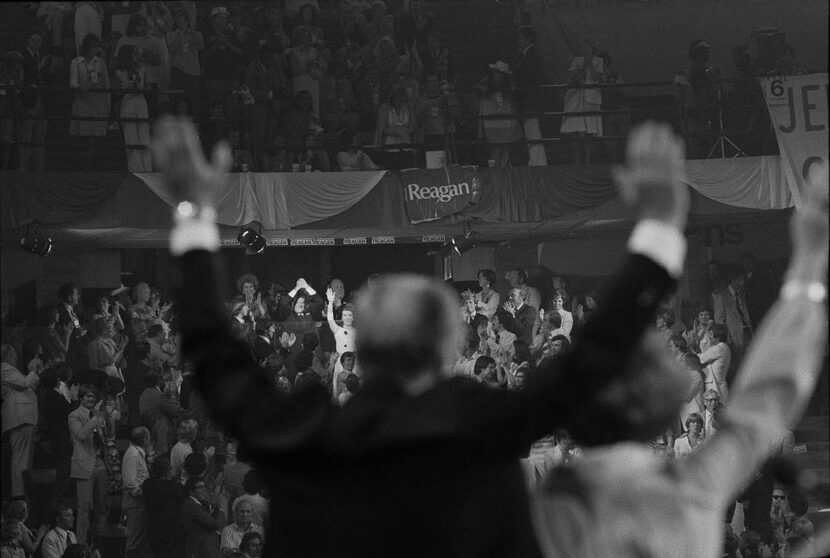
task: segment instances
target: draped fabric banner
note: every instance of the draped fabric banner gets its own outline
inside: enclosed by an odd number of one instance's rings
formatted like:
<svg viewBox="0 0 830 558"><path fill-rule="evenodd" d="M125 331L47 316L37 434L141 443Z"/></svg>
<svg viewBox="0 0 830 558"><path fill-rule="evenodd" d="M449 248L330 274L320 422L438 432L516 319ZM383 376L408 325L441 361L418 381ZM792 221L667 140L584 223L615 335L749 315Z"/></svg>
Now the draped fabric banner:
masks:
<svg viewBox="0 0 830 558"><path fill-rule="evenodd" d="M371 171L367 172L325 173L237 173L229 175L230 182L216 202L219 224L241 226L255 221L261 223L264 229L287 229L333 216L351 207L365 197L380 181L386 171ZM176 203L175 197L159 175L155 173L135 174L155 193L171 207Z"/></svg>
<svg viewBox="0 0 830 558"><path fill-rule="evenodd" d="M411 224L433 221L459 212L467 207L476 203L480 195L480 187L476 167L468 166L453 166L440 169L420 169L404 170L399 173L404 193L404 202Z"/></svg>
<svg viewBox="0 0 830 558"><path fill-rule="evenodd" d="M817 172L821 163L828 164L828 73L797 76L775 76L759 78L776 135L785 171L796 205L801 203L803 188L813 173Z"/></svg>
<svg viewBox="0 0 830 558"><path fill-rule="evenodd" d="M355 233L356 228L367 235L411 229L410 234L420 233L406 202L407 184L418 184L417 195L432 201L430 183L441 200L440 186L468 183L473 204L468 200L439 215L426 215L433 227L452 225L448 216L456 212L493 224L547 223L565 218L575 221L620 219L626 211L616 200L616 192L609 165L564 165L547 167L459 169L448 176L444 170L393 172L232 174L218 204L219 222L233 228L259 220L264 230L317 229L341 236ZM176 201L158 175L121 173L1 172L0 215L4 231L35 221L50 227L90 231L110 231L117 236L119 230L146 231L147 236L164 237L171 224L171 207ZM793 195L788 188L780 156L687 161L688 184L722 213L736 207L752 210L784 209L793 206ZM424 183L421 177L432 179L432 172L442 176L441 181Z"/></svg>

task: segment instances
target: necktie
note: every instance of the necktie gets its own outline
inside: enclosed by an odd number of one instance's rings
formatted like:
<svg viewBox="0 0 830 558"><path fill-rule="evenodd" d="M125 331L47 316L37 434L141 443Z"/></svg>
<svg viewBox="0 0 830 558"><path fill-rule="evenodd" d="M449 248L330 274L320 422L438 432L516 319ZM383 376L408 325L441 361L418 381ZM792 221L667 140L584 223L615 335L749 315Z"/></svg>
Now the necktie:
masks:
<svg viewBox="0 0 830 558"><path fill-rule="evenodd" d="M745 327L749 325L748 320L743 310L740 298L740 294L736 291L734 294L736 302L736 308L742 323Z"/></svg>
<svg viewBox="0 0 830 558"><path fill-rule="evenodd" d="M72 544L69 531L67 531L66 534L65 543L65 547L69 547Z"/></svg>
<svg viewBox="0 0 830 558"><path fill-rule="evenodd" d="M96 452L100 456L103 450L103 446L101 440L99 436L100 434L97 428L93 432L93 442ZM91 421L94 417L94 413L90 410L89 412Z"/></svg>

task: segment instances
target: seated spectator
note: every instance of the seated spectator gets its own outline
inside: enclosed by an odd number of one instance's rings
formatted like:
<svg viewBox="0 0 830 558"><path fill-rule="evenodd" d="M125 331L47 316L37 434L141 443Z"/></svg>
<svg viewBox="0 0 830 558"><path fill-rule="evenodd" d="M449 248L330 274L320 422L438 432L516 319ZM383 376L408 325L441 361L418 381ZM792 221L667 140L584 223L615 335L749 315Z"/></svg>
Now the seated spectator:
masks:
<svg viewBox="0 0 830 558"><path fill-rule="evenodd" d="M90 89L110 89L108 68L102 57L102 49L99 37L90 34L83 38L79 56L71 62L69 86L77 90L73 97L72 115L80 117L100 118L100 121L74 120L70 122L69 134L86 138L88 145L84 170L90 170L96 154L96 143L98 138L106 135L110 110L110 93L97 93L89 92Z"/></svg>
<svg viewBox="0 0 830 558"><path fill-rule="evenodd" d="M490 73L479 84L477 88L479 99L478 107L480 116L485 117L503 115L505 118L481 118L479 128L479 137L486 140L490 148L489 159L496 166L507 166L513 164L520 164L527 156L523 145L524 133L521 125L516 117L516 110L512 100L512 86L510 82L512 73L508 64L502 60L489 65Z"/></svg>
<svg viewBox="0 0 830 558"><path fill-rule="evenodd" d="M590 140L583 140L589 136L603 136L602 119L601 115L575 115L563 117L560 132L564 134L574 134L577 140L572 142L573 147L575 164L590 164L595 162L596 143ZM599 83L603 72L603 59L597 56L597 49L594 42L586 39L582 41L582 55L574 57L568 70L568 83L574 85L581 85ZM602 95L600 89L580 88L568 89L565 96L564 112L587 112L600 111L602 103Z"/></svg>
<svg viewBox="0 0 830 558"><path fill-rule="evenodd" d="M297 160L302 172L312 172L316 171L323 172L329 172L331 169L330 161L326 150L317 137L307 137L305 141L306 147Z"/></svg>
<svg viewBox="0 0 830 558"><path fill-rule="evenodd" d="M569 464L574 459L578 459L582 457L582 451L575 443L569 432L563 429L558 429L554 434L555 447L552 453L552 465L555 467Z"/></svg>
<svg viewBox="0 0 830 558"><path fill-rule="evenodd" d="M40 546L41 542L50 528L46 525L41 525L34 534L25 523L29 519L28 506L26 500L14 500L6 507L4 518L4 533L2 536L2 543L10 548L15 549L22 550L22 553L11 552L10 556L16 556L20 554L21 558L28 556L32 556ZM16 523L19 529L17 538L13 540L5 530L12 527L12 523ZM2 558L6 558L5 550ZM10 522L6 526L5 522ZM11 544L13 542L18 544Z"/></svg>
<svg viewBox="0 0 830 558"><path fill-rule="evenodd" d="M71 506L66 502L57 503L54 510L54 517L55 527L48 531L44 536L41 547L41 553L43 558L62 558L67 548L78 543L75 533L71 530L74 524L74 513Z"/></svg>
<svg viewBox="0 0 830 558"><path fill-rule="evenodd" d="M187 456L194 452L191 443L195 440L198 433L198 424L195 420L187 419L179 423L177 431L178 442L173 446L170 456L170 462L172 473L174 479L180 479L182 473L184 462Z"/></svg>
<svg viewBox="0 0 830 558"><path fill-rule="evenodd" d="M248 532L243 535L239 548L242 553L242 558L260 558L262 553L263 539L262 535L256 532Z"/></svg>
<svg viewBox="0 0 830 558"><path fill-rule="evenodd" d="M0 555L3 558L26 558L26 552L21 543L22 537L22 530L21 525L16 519L4 517L0 526Z"/></svg>
<svg viewBox="0 0 830 558"><path fill-rule="evenodd" d="M250 501L244 500L239 500L233 507L234 522L222 528L220 535L220 549L223 555L228 556L234 550L239 549L243 536L248 533L253 532L264 536L264 531L261 525L256 524L252 522L253 511L253 507Z"/></svg>
<svg viewBox="0 0 830 558"><path fill-rule="evenodd" d="M184 558L214 558L220 556L217 531L225 526L225 512L208 502L208 490L204 480L197 477L188 478L185 488L189 497L183 501L179 514L179 519L181 523L184 537Z"/></svg>
<svg viewBox="0 0 830 558"><path fill-rule="evenodd" d="M350 145L349 147L338 152L337 157L337 161L340 171L345 172L378 170L380 167L362 150L360 138L354 134L346 134L341 138Z"/></svg>

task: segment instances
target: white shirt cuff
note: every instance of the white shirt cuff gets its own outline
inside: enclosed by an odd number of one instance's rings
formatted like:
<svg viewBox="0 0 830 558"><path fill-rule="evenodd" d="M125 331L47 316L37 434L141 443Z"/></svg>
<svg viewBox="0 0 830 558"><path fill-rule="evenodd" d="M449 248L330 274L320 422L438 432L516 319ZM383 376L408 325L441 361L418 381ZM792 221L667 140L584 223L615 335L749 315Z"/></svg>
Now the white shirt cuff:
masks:
<svg viewBox="0 0 830 558"><path fill-rule="evenodd" d="M683 232L672 226L661 221L650 219L646 219L639 222L632 232L628 242L628 251L645 256L666 269L669 274L677 280L681 277L686 254L687 244Z"/></svg>
<svg viewBox="0 0 830 558"><path fill-rule="evenodd" d="M170 235L170 253L174 256L180 256L191 250L206 250L214 252L218 251L220 240L219 229L215 222L217 214L213 208L201 208L198 212L177 210L174 215L175 224Z"/></svg>

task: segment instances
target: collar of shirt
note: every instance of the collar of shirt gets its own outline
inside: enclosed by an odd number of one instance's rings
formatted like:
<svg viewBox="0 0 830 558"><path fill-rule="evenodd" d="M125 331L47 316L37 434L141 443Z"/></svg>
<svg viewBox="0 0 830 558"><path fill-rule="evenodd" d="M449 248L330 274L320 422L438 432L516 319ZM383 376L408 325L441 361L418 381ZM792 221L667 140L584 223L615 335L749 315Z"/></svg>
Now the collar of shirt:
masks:
<svg viewBox="0 0 830 558"><path fill-rule="evenodd" d="M536 44L534 43L533 43L529 45L522 50L522 55L524 55Z"/></svg>
<svg viewBox="0 0 830 558"><path fill-rule="evenodd" d="M144 449L140 446L131 443L129 447L135 448L139 454L141 456L146 459L146 453Z"/></svg>

